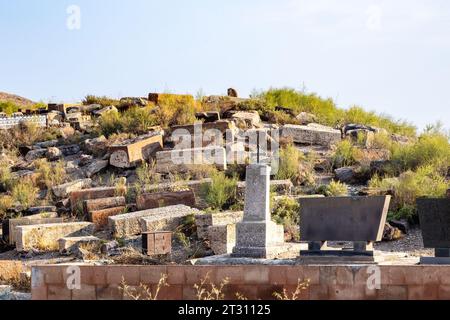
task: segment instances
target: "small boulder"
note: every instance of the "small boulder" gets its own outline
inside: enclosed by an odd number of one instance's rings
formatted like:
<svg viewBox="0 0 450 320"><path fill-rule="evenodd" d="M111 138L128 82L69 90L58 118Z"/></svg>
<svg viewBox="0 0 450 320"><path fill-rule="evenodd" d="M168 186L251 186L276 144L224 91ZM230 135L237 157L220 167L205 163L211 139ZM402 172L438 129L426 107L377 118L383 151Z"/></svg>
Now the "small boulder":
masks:
<svg viewBox="0 0 450 320"><path fill-rule="evenodd" d="M407 220L391 220L389 223L391 226L397 228L405 234L408 234L410 228L409 224Z"/></svg>
<svg viewBox="0 0 450 320"><path fill-rule="evenodd" d="M46 158L50 161L55 161L60 160L63 156L63 152L62 154L61 150L56 147L50 147L49 149L48 147L46 154Z"/></svg>
<svg viewBox="0 0 450 320"><path fill-rule="evenodd" d="M404 236L402 232L397 228L393 227L390 223L386 223L383 234L383 241L394 241L402 239Z"/></svg>

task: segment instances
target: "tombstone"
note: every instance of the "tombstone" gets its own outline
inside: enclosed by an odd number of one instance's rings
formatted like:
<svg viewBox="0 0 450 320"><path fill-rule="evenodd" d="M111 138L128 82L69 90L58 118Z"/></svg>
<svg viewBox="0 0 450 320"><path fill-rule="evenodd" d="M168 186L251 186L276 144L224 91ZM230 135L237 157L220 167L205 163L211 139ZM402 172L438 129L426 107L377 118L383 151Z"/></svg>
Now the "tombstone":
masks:
<svg viewBox="0 0 450 320"><path fill-rule="evenodd" d="M271 220L270 207L270 179L271 169L268 165L254 164L247 167L246 180L246 192L244 214L243 221L236 226L236 245L233 250L232 257L266 258L270 259L276 256L284 242L284 227L276 224Z"/></svg>
<svg viewBox="0 0 450 320"><path fill-rule="evenodd" d="M435 257L421 257L420 263L423 264L446 265L450 264L450 198L434 199L427 199L423 198L417 200L417 204L424 245L427 248L435 248Z"/></svg>
<svg viewBox="0 0 450 320"><path fill-rule="evenodd" d="M300 198L300 232L301 240L309 243L308 250L300 251L300 263L345 263L349 262L362 263L374 263L373 243L382 239L391 197L386 195L378 197L340 197L318 198ZM327 248L327 241L353 242L353 249L334 250Z"/></svg>

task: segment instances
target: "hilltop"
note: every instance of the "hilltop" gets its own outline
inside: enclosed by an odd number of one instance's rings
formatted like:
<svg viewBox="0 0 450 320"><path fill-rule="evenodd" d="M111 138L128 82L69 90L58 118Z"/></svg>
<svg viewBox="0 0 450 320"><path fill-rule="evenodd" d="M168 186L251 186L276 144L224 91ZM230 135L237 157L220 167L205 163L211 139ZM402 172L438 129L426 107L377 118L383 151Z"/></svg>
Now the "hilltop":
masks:
<svg viewBox="0 0 450 320"><path fill-rule="evenodd" d="M27 107L35 105L36 103L26 98L13 94L2 92L0 92L0 102L9 102L22 107Z"/></svg>

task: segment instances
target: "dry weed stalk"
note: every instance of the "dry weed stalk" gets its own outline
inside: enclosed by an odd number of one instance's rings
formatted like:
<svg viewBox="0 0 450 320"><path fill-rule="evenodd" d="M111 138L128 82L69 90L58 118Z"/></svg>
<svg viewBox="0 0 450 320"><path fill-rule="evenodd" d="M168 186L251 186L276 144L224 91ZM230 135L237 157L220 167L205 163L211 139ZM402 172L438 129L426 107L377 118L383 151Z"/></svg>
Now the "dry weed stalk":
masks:
<svg viewBox="0 0 450 320"><path fill-rule="evenodd" d="M302 291L307 289L308 288L310 284L310 280L309 279L303 282L302 283L300 279L298 279L298 283L295 291L291 293L291 296L286 289L287 288L284 288L282 293L275 292L273 295L277 300L299 300L299 297Z"/></svg>
<svg viewBox="0 0 450 320"><path fill-rule="evenodd" d="M142 284L137 288L133 288L126 284L124 277L122 277L122 281L120 287L119 285L119 290L123 291L124 297L135 301L142 300L151 301L158 300L159 293L163 287L167 287L171 286L167 283L168 275L166 274L161 274L161 277L156 288L154 294L151 289L148 285Z"/></svg>
<svg viewBox="0 0 450 320"><path fill-rule="evenodd" d="M230 281L228 277L222 280L219 286L216 286L210 279L208 272L204 279L202 279L200 283L194 285L194 289L197 291L196 296L199 301L214 300L224 300L225 295L223 291L226 285L228 285Z"/></svg>

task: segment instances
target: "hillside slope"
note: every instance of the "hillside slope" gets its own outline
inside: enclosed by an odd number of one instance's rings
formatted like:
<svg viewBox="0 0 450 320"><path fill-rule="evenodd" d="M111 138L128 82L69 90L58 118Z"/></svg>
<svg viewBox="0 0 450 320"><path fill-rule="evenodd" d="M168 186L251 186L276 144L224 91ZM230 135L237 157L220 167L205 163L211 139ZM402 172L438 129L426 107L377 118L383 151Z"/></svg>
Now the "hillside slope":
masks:
<svg viewBox="0 0 450 320"><path fill-rule="evenodd" d="M3 92L0 92L0 102L11 102L19 106L26 107L34 105L36 103L26 98L16 95Z"/></svg>

